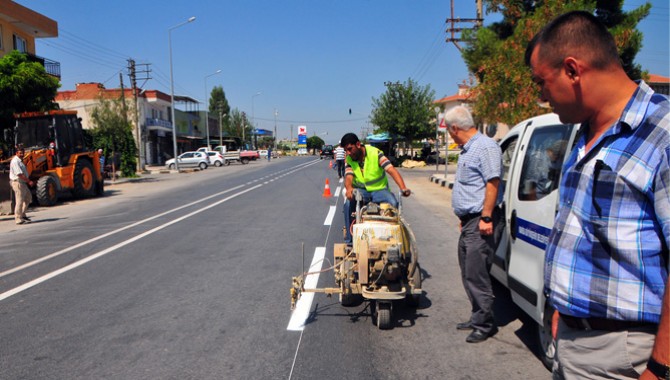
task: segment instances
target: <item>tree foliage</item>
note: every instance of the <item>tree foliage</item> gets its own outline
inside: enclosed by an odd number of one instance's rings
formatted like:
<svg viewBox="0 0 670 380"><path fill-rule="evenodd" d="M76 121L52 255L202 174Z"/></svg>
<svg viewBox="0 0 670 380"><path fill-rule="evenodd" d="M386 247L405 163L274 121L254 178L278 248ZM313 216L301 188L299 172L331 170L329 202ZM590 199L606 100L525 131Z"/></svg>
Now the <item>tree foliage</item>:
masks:
<svg viewBox="0 0 670 380"><path fill-rule="evenodd" d="M60 85L58 79L47 74L43 66L39 63L29 61L27 55L14 50L0 58L0 129L13 126L13 113L36 111L45 111L59 108L54 99Z"/></svg>
<svg viewBox="0 0 670 380"><path fill-rule="evenodd" d="M432 109L435 93L429 85L421 86L410 78L405 83L386 83L387 90L378 99L372 98L373 106L371 122L379 128L376 132L383 131L404 136L409 140L424 138L433 135L435 129L432 121L435 117Z"/></svg>
<svg viewBox="0 0 670 380"><path fill-rule="evenodd" d="M230 106L222 86L214 86L210 93L209 104L208 108L210 113L214 114L218 114L219 110L224 114L230 114Z"/></svg>
<svg viewBox="0 0 670 380"><path fill-rule="evenodd" d="M108 99L100 98L98 104L91 113L91 121L94 127L91 131L94 148L103 148L103 154L108 158L107 162L118 158L119 170L124 177L135 177L137 150L132 131L133 127L128 118L129 111L122 99Z"/></svg>
<svg viewBox="0 0 670 380"><path fill-rule="evenodd" d="M253 129L250 122L247 117L246 113L236 108L229 112L231 113L223 119L224 131L224 135L231 136L240 137L240 138L244 137L245 142L249 142L253 133Z"/></svg>
<svg viewBox="0 0 670 380"><path fill-rule="evenodd" d="M307 149L312 149L314 150L321 149L324 144L325 146L325 141L318 136L312 136L307 138Z"/></svg>
<svg viewBox="0 0 670 380"><path fill-rule="evenodd" d="M472 32L464 32L464 39L470 42L463 51L462 55L470 72L476 76L479 84L473 89L474 101L474 112L479 118L492 122L502 122L512 125L523 119L547 112L537 104L538 94L537 86L531 80L530 70L524 64L524 55L527 44L540 29L558 15L574 10L584 10L592 12L608 27L615 39L624 68L632 79L639 79L644 74L639 65L632 62L641 46L642 34L635 29L640 20L647 16L651 5L648 3L630 12L622 12L623 0L549 0L543 1L521 0L485 0L488 13L497 12L503 15L503 20Z"/></svg>

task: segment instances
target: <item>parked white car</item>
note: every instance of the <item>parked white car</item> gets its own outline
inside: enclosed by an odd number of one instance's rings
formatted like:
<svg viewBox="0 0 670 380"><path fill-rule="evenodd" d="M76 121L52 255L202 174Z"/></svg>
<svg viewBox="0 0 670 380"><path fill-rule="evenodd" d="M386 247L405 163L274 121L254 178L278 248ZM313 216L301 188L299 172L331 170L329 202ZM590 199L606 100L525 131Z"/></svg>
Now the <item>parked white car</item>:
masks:
<svg viewBox="0 0 670 380"><path fill-rule="evenodd" d="M209 165L209 158L206 153L202 152L191 151L183 153L177 157L177 161L180 169L183 168L192 168L196 167L202 170L206 169ZM172 170L176 169L175 163L175 159L168 159L165 164L168 169Z"/></svg>
<svg viewBox="0 0 670 380"><path fill-rule="evenodd" d="M214 151L208 151L205 153L209 156L210 164L215 166L218 167L223 166L225 163L225 159L221 154L221 153Z"/></svg>

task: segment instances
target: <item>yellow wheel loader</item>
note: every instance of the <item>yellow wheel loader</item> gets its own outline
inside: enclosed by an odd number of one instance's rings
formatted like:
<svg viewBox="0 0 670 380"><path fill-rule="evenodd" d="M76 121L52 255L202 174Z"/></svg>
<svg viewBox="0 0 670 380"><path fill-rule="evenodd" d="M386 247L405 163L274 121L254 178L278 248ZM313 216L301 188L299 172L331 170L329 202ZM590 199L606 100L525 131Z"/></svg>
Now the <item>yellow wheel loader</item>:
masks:
<svg viewBox="0 0 670 380"><path fill-rule="evenodd" d="M5 141L10 142L15 148L20 146L25 149L24 162L31 178L36 184L32 189L34 201L43 206L51 206L57 203L59 192L71 192L75 198L84 198L104 195L104 180L101 173L99 158L97 151L86 146L81 123L76 111L54 110L56 111L20 113L15 115L15 125L13 129L5 129ZM12 155L0 162L0 212L4 214L12 214L14 201L8 178L9 166Z"/></svg>

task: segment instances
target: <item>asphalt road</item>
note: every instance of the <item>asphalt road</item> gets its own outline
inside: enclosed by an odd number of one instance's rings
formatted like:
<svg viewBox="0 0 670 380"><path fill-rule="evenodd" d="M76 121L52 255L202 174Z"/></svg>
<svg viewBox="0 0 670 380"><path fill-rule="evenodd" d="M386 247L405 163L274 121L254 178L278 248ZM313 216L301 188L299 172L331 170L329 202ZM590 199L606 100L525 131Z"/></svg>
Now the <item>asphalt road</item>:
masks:
<svg viewBox="0 0 670 380"><path fill-rule="evenodd" d="M147 175L137 181L107 186L105 198L67 202L51 208L31 209L32 225L15 226L11 217L0 217L0 379L332 379L351 378L384 379L549 379L550 374L532 352L533 323L523 323L503 290L497 289L496 315L501 332L487 341L476 345L465 343L466 332L455 330L455 325L469 316L469 305L461 284L456 255L457 221L449 209L449 190L429 182L430 169L401 170L414 195L404 200L404 214L417 236L425 295L418 309L394 306L394 329L378 330L373 323L366 303L346 308L339 305L336 297L315 296L304 331L287 331L291 315L289 293L291 277L301 272L303 248L307 266L318 247L324 247L326 260L331 257L333 244L342 240L342 197L323 197L325 178L329 178L332 195L339 194L337 176L325 160L305 157L263 161L189 173ZM321 273L319 286L333 286L332 272Z"/></svg>

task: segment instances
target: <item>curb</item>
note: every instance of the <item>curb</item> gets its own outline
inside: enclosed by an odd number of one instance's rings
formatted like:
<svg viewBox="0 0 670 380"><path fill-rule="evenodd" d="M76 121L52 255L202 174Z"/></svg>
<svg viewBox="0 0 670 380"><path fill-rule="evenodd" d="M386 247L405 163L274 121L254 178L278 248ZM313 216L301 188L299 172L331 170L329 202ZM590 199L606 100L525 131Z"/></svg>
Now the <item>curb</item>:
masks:
<svg viewBox="0 0 670 380"><path fill-rule="evenodd" d="M444 175L436 175L434 174L429 177L430 181L439 185L443 187L447 187L450 189L454 188L453 187L453 177L446 178Z"/></svg>

